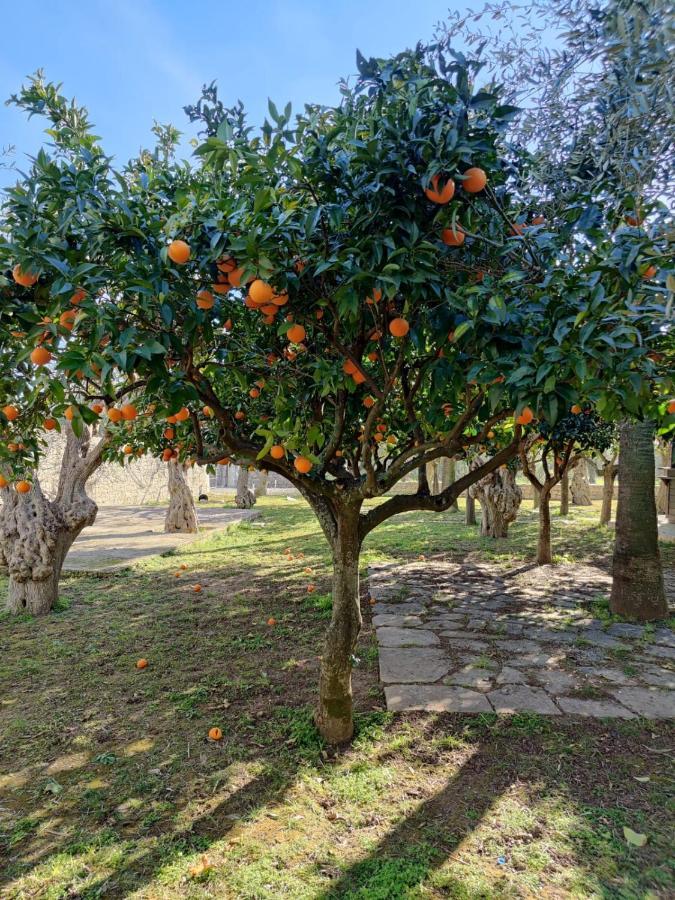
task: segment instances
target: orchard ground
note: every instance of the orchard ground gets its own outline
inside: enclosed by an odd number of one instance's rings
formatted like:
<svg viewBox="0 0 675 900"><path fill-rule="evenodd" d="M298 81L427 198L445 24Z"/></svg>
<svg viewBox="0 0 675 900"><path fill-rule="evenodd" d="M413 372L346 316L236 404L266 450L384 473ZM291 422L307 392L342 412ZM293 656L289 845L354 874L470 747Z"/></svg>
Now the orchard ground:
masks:
<svg viewBox="0 0 675 900"><path fill-rule="evenodd" d="M0 619L0 896L31 897L419 898L477 898L545 896L599 897L667 897L673 876L668 866L671 813L667 800L675 729L669 721L580 719L569 716L419 714L392 715L385 710L366 579L362 584L364 623L354 675L358 735L349 750L329 752L321 743L311 721L321 643L330 611L330 565L324 541L308 508L301 502L269 497L259 502L260 518L112 574L65 575L59 609L47 620ZM531 562L536 544L536 516L523 507L507 540L479 539L460 514L411 514L389 521L367 538L362 564L399 561L481 559L499 565ZM597 527L598 504L553 521L555 562L610 565L613 532ZM675 546L662 544L664 571L673 573ZM642 848L627 843L624 827L647 837ZM215 725L225 734L221 742L208 741L207 732ZM137 659L147 658L148 668L137 670Z"/></svg>

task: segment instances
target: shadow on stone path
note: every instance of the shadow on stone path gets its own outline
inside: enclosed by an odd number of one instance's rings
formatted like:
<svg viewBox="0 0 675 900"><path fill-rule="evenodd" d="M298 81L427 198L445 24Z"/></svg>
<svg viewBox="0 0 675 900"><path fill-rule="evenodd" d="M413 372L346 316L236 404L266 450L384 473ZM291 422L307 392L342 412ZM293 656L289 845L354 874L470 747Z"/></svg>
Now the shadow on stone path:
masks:
<svg viewBox="0 0 675 900"><path fill-rule="evenodd" d="M595 616L610 592L611 576L596 567L578 565L528 566L508 570L489 563L467 560L461 563L430 561L374 565L369 568L369 587L379 648L380 670L388 708L393 711L422 710L426 711L567 714L602 718L623 717L675 718L675 633L669 628L607 622Z"/></svg>

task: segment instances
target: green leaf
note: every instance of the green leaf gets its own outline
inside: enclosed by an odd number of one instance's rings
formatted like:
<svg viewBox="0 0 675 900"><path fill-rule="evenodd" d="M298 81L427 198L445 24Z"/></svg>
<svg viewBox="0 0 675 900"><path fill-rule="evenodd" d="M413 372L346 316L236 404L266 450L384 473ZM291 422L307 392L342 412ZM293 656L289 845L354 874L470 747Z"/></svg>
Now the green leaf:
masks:
<svg viewBox="0 0 675 900"><path fill-rule="evenodd" d="M623 829L624 838L628 844L640 848L645 846L648 839L647 835L640 833L634 831L625 825Z"/></svg>

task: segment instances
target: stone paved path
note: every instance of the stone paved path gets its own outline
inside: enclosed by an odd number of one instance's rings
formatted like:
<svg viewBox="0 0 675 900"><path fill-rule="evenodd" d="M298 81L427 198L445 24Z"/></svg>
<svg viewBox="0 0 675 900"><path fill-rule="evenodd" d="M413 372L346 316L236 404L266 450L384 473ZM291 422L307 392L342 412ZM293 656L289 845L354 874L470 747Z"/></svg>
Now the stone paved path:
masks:
<svg viewBox="0 0 675 900"><path fill-rule="evenodd" d="M255 511L210 507L198 509L200 532L196 534L168 534L164 532L165 507L100 507L94 525L84 530L76 540L65 561L64 569L71 571L109 571L130 565L135 559L160 554L201 539L210 532L231 527L246 519L256 518L259 514Z"/></svg>
<svg viewBox="0 0 675 900"><path fill-rule="evenodd" d="M594 604L609 594L611 579L603 570L588 566L522 567L508 570L480 561L469 560L459 563L435 561L373 565L369 571L369 588L379 648L380 670L388 708L393 711L413 710L510 713L528 711L549 715L572 714L577 716L675 718L675 633L668 628L616 623L607 625L593 615Z"/></svg>

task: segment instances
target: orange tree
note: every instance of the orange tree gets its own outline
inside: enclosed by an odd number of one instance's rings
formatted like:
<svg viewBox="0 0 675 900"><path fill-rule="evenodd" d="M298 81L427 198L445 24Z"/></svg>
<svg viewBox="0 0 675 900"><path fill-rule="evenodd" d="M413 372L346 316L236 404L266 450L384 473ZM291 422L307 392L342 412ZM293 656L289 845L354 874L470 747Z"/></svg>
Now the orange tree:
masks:
<svg viewBox="0 0 675 900"><path fill-rule="evenodd" d="M30 112L48 115L54 149L39 156L28 176L7 197L3 246L8 275L13 264L39 277L37 283L11 292L37 314L58 317L74 291L80 292L78 329L56 341L34 327L21 353L42 343L54 357L41 376L43 393L65 376L74 425L91 418L91 396L114 409L121 389L138 416L111 426L113 455L127 445L209 465L229 459L274 471L292 481L313 509L333 553L333 609L321 665L317 725L330 742L346 741L352 734L351 660L361 623L358 589L360 548L369 532L395 514L415 510L444 511L464 489L515 456L524 433L538 417L552 424L585 394L589 378L613 414L621 413L628 387L637 376L653 392L643 339L653 327L650 315L625 316L625 298L612 292L601 305L589 302L596 274L581 286L566 249L574 234L573 216L537 225L537 184L524 189L521 160L503 138L514 109L501 103L495 86L476 87L480 63L435 44L385 60L358 59L360 75L353 87L341 82L342 100L336 107L307 106L296 119L273 105L260 135L248 128L242 108L225 109L212 86L189 113L205 125L196 167L174 161L175 133L162 132L158 149L116 173L88 129L86 118L38 75L15 100ZM434 496L427 482L425 464L442 457L460 457L477 445L490 446L490 458ZM391 494L400 479L417 472L417 490L411 494ZM630 338L630 352L617 354L608 346L614 335ZM639 282L635 265L626 276Z"/></svg>

